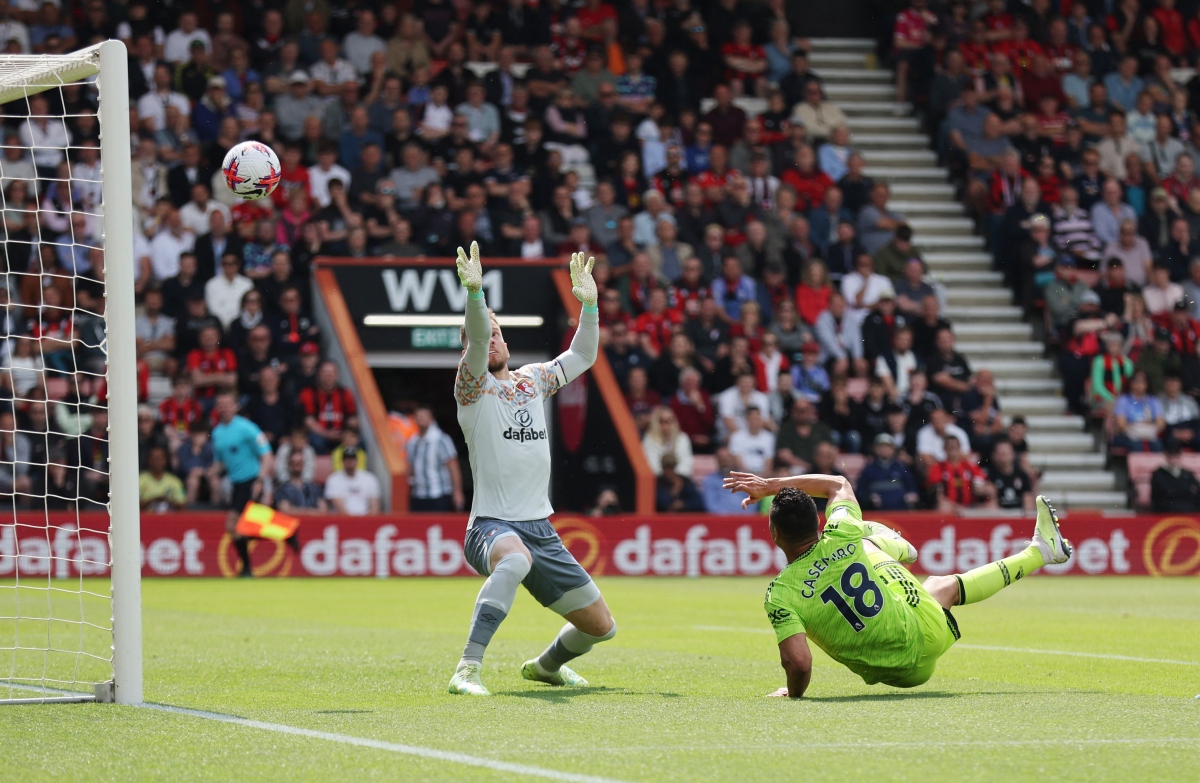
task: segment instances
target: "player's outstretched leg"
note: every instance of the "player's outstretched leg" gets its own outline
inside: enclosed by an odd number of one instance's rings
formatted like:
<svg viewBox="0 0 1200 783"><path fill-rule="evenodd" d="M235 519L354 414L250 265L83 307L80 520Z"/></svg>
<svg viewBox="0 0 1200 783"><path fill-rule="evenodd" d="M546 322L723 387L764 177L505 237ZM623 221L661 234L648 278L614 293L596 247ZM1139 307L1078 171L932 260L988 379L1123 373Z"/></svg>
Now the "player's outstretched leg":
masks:
<svg viewBox="0 0 1200 783"><path fill-rule="evenodd" d="M598 643L610 640L616 635L617 628L602 598L591 605L567 614L568 622L547 649L537 658L529 660L522 666L521 675L524 679L542 682L558 686L587 686L587 681L564 664L587 653ZM608 630L602 633L589 633L583 630L579 626L591 631L602 631L606 626Z"/></svg>
<svg viewBox="0 0 1200 783"><path fill-rule="evenodd" d="M520 546L520 551L510 551L506 554L497 553L499 560L494 565L478 596L473 615L468 639L461 660L449 685L449 693L456 694L487 696L491 694L482 683L480 677L483 655L494 634L511 609L518 587L528 574L531 567L530 558L524 546Z"/></svg>
<svg viewBox="0 0 1200 783"><path fill-rule="evenodd" d="M932 577L926 584L926 589L945 607L975 603L986 599L1044 565L1064 563L1070 558L1073 550L1069 541L1062 536L1056 513L1044 495L1036 498L1037 520L1032 541L1022 552L964 573L945 577Z"/></svg>

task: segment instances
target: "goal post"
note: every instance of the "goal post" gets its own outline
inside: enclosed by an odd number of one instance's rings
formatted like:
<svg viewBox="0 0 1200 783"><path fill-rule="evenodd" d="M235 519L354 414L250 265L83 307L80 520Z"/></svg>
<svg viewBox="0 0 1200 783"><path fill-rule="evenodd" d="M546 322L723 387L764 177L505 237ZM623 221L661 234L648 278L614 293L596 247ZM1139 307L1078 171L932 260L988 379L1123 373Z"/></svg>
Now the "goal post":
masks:
<svg viewBox="0 0 1200 783"><path fill-rule="evenodd" d="M106 41L67 55L0 55L0 103L16 102L22 125L20 158L0 158L0 196L4 216L27 214L33 231L14 235L5 221L0 248L9 264L0 274L5 288L32 316L28 327L14 329L0 363L12 389L12 414L0 411L0 686L0 703L103 701L142 703L141 564L137 415L138 393L135 323L134 221L127 51L121 41ZM68 127L93 112L99 132L98 162L94 142L74 139ZM45 424L52 409L67 422L65 434ZM13 180L29 178L27 159L35 163L33 180L13 189ZM51 274L43 271L51 256L66 261ZM37 191L32 201L16 202L22 191ZM67 293L75 296L69 303L56 304ZM46 92L47 104L33 97Z"/></svg>

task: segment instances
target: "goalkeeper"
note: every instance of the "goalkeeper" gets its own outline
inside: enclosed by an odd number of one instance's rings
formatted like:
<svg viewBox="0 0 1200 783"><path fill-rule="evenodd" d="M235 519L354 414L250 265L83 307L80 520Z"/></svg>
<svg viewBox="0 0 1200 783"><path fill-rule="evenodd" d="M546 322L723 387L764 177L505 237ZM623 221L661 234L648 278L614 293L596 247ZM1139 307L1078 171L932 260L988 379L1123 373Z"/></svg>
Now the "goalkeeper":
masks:
<svg viewBox="0 0 1200 783"><path fill-rule="evenodd" d="M616 635L615 623L595 583L564 546L548 519L553 510L548 498L551 459L543 400L586 371L596 359L599 339L597 292L591 273L595 261L573 253L569 267L575 296L584 304L570 348L551 362L527 365L511 372L508 367L509 353L499 325L484 301L478 245L472 242L469 256L459 247L457 264L460 280L468 292L465 323L461 335L465 350L460 362L454 392L460 422L468 447L475 492L464 544L467 560L476 571L487 576L476 601L463 656L449 685L449 693L490 696L480 677L483 652L510 611L521 583L537 601L568 621L542 655L523 664L521 677L554 685L586 685L587 681L563 665Z"/></svg>
<svg viewBox="0 0 1200 783"><path fill-rule="evenodd" d="M813 663L808 639L869 684L881 683L905 689L926 683L932 675L938 660L960 636L950 607L982 601L1044 565L1068 561L1072 546L1062 537L1055 512L1043 495L1036 498L1037 518L1032 541L1022 552L961 574L929 577L922 586L900 563L914 562L918 551L895 532L878 523L864 522L850 483L840 476L810 475L771 479L735 472L725 479L725 488L750 495L743 506L774 494L769 520L771 537L787 556L789 565L769 584L764 605L776 636L788 685L769 695L799 698L809 686ZM825 530L818 532L818 514L811 496L829 498Z"/></svg>

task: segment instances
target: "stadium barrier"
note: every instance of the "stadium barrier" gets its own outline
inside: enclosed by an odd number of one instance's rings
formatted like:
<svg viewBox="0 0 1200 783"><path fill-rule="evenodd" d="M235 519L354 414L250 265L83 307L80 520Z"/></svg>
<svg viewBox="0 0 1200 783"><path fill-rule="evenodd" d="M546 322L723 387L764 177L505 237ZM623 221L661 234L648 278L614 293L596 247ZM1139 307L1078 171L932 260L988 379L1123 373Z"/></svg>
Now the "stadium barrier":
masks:
<svg viewBox="0 0 1200 783"><path fill-rule="evenodd" d="M770 576L783 567L782 553L772 545L762 516L590 517L559 515L553 520L568 548L594 576ZM461 550L466 519L459 514L396 517L305 517L299 530L300 553L298 557L282 543L263 540L251 544L256 576L450 576L474 574ZM1044 568L1048 574L1185 576L1200 575L1200 516L1137 516L1107 517L1097 513L1074 512L1065 521L1077 553L1069 564ZM18 557L22 576L42 573L57 578L107 575L108 537L92 532L107 529L107 515L18 515L17 524L0 524L0 580L11 578ZM934 514L913 513L874 517L900 530L921 552L913 571L927 575L960 572L1012 553L1023 545L1032 521L1022 518L957 518ZM164 516L144 515L142 521L142 572L144 576L236 576L238 560L220 513L187 513Z"/></svg>

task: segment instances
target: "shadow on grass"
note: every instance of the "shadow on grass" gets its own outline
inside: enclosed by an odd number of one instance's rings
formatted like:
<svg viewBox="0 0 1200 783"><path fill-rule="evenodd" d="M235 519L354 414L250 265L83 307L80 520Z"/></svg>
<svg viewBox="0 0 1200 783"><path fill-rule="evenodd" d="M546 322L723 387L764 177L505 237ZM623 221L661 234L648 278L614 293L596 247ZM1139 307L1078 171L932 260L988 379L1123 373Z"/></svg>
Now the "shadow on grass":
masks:
<svg viewBox="0 0 1200 783"><path fill-rule="evenodd" d="M570 688L547 687L540 689L506 691L494 692L498 695L532 699L556 703L566 703L575 698L587 696L628 695L655 696L663 698L682 698L682 694L670 692L657 692L635 691L620 687L598 686L586 686L588 687Z"/></svg>
<svg viewBox="0 0 1200 783"><path fill-rule="evenodd" d="M1038 693L1048 693L1060 694L1062 691L991 691L967 692L923 691L889 690L885 692L838 696L816 697L804 696L803 701L823 703L884 702L929 699L954 699L968 697L975 698L991 696L1005 696L1016 695L1025 696Z"/></svg>

